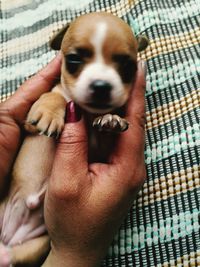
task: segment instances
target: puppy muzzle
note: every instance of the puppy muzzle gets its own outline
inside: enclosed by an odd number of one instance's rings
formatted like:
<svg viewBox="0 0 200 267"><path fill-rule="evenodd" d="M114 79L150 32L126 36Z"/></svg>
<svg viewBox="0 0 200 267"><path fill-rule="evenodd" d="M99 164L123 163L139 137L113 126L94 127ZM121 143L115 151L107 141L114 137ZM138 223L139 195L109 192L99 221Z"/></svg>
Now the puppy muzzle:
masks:
<svg viewBox="0 0 200 267"><path fill-rule="evenodd" d="M99 105L108 105L111 99L111 95L112 85L108 82L104 80L95 80L90 84L89 88L91 96L91 99L94 105L96 104Z"/></svg>

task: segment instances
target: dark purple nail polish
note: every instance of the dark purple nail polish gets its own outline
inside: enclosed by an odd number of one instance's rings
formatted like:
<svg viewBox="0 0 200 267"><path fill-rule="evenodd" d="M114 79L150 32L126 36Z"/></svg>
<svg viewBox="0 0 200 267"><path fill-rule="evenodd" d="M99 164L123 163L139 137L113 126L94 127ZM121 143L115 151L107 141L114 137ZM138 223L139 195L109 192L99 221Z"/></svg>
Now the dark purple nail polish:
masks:
<svg viewBox="0 0 200 267"><path fill-rule="evenodd" d="M79 107L72 101L70 101L67 105L66 115L66 119L65 121L69 123L70 122L76 122L80 121L81 117L81 111Z"/></svg>

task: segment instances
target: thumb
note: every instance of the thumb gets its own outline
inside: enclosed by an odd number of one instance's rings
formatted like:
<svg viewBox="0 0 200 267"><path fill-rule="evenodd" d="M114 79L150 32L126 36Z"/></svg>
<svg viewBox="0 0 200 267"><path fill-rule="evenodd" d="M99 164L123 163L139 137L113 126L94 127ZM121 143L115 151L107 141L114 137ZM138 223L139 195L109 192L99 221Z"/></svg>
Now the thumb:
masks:
<svg viewBox="0 0 200 267"><path fill-rule="evenodd" d="M12 117L13 118L19 123L23 122L24 118L26 117L27 113L32 105L40 96L42 94L48 91L52 88L54 84L56 79L60 76L61 56L60 52L52 61L35 75L31 78L29 79L22 85L20 87L15 93L15 94L8 99L5 103L5 105L3 108L7 110Z"/></svg>
<svg viewBox="0 0 200 267"><path fill-rule="evenodd" d="M52 184L55 190L65 190L65 185L68 187L72 185L72 184L77 185L79 184L81 178L85 177L88 172L88 143L86 130L83 118L82 118L80 109L72 102L68 102L67 107L66 123L65 125L57 146L52 172L51 179Z"/></svg>

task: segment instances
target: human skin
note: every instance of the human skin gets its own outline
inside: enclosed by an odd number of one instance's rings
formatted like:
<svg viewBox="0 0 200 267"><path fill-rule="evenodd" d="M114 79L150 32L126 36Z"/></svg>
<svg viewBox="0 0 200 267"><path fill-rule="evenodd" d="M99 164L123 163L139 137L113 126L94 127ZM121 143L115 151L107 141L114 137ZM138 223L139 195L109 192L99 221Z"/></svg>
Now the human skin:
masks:
<svg viewBox="0 0 200 267"><path fill-rule="evenodd" d="M46 194L44 207L45 221L51 240L52 249L43 266L49 266L94 267L98 266L105 255L114 235L125 217L145 179L146 175L144 160L145 118L145 102L144 98L145 84L145 62L139 61L137 75L132 89L132 93L127 107L126 118L129 122L129 129L119 136L118 143L107 164L98 163L88 164L87 137L84 121L73 102L68 105L67 114L67 121L61 136L58 142L56 154ZM21 143L23 123L31 106L41 95L52 88L56 78L60 75L61 57L59 53L56 58L37 74L24 83L11 98L0 104L0 198L4 195L7 178Z"/></svg>
<svg viewBox="0 0 200 267"><path fill-rule="evenodd" d="M112 152L108 163L88 163L88 143L86 130L83 117L80 120L80 112L73 103L69 103L67 111L68 114L66 123L58 144L52 171L45 200L44 209L46 225L50 236L52 249L43 266L74 267L98 267L108 248L115 234L131 206L146 177L146 172L144 160L145 118L145 102L144 97L145 87L144 62L138 63L138 70L137 74L128 105L126 118L129 122L129 129L120 135L115 150Z"/></svg>
<svg viewBox="0 0 200 267"><path fill-rule="evenodd" d="M22 133L21 128L23 127L24 121L29 110L33 103L39 98L41 94L46 92L51 89L55 81L55 79L59 77L60 73L61 60L61 56L59 53L47 66L40 71L34 76L28 80L18 89L14 95L4 102L0 104L0 169L0 198L4 195L5 185L7 181L7 177L11 168L17 152L19 148L21 141Z"/></svg>

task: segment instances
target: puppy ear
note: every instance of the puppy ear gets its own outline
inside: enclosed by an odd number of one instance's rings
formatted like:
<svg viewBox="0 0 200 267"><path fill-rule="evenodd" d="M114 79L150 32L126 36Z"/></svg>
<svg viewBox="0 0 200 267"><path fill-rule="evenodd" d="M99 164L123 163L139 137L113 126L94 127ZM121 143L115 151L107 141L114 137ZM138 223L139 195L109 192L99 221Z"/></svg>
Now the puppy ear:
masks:
<svg viewBox="0 0 200 267"><path fill-rule="evenodd" d="M138 52L140 52L146 49L149 44L149 42L148 38L144 35L139 35L137 39L138 43Z"/></svg>
<svg viewBox="0 0 200 267"><path fill-rule="evenodd" d="M63 28L56 34L52 37L49 43L51 48L54 50L60 50L62 41L64 36L70 25L71 24L68 24Z"/></svg>

